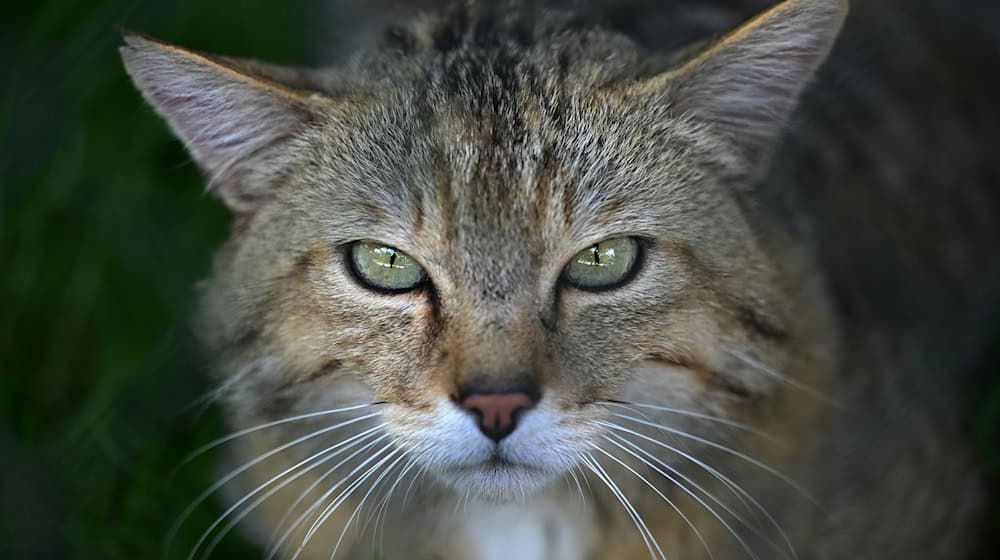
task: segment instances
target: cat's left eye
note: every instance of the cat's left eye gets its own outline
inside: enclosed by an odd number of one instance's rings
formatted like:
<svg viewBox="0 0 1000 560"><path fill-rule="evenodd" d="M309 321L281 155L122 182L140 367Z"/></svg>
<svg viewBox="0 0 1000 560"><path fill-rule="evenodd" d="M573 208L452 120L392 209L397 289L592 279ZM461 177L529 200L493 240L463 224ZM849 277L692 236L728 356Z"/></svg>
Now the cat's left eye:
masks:
<svg viewBox="0 0 1000 560"><path fill-rule="evenodd" d="M575 287L585 290L598 291L617 287L630 278L638 262L641 248L639 243L634 237L622 237L599 242L577 253L565 268L563 274L564 281Z"/></svg>
<svg viewBox="0 0 1000 560"><path fill-rule="evenodd" d="M421 266L407 254L390 246L372 242L359 241L352 244L349 250L352 267L355 274L364 284L377 289L392 292L399 292L411 290L424 283L427 279L426 274Z"/></svg>

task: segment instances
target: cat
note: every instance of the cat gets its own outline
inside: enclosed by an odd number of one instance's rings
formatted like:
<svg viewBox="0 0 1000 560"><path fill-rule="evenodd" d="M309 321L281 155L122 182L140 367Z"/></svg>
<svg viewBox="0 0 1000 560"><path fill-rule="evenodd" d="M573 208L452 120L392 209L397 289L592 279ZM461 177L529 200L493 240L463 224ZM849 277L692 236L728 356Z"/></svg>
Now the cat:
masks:
<svg viewBox="0 0 1000 560"><path fill-rule="evenodd" d="M982 28L910 2L857 2L850 13L846 0L786 0L769 7L758 2L660 3L670 16L647 17L635 1L609 15L610 3L465 2L433 6L388 26L382 39L322 69L291 68L193 51L128 32L120 55L137 88L185 145L232 216L232 231L202 286L196 333L214 362L222 403L235 433L218 441L229 448L227 474L202 496L224 493L227 509L190 552L205 554L236 525L271 558L593 559L648 558L952 559L969 557L978 542L985 504L982 475L958 419L965 375L987 344L985 322L996 309L1000 116L999 56Z"/></svg>

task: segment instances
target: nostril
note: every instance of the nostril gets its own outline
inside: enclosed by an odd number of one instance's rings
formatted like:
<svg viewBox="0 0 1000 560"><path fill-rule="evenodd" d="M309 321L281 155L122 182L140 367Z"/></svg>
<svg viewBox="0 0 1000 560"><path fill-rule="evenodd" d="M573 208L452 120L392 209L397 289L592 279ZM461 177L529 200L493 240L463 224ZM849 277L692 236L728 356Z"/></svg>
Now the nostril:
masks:
<svg viewBox="0 0 1000 560"><path fill-rule="evenodd" d="M462 408L471 412L477 416L480 429L486 436L498 442L515 430L519 412L532 407L536 400L526 393L517 393L476 393L467 395L460 399L459 404Z"/></svg>

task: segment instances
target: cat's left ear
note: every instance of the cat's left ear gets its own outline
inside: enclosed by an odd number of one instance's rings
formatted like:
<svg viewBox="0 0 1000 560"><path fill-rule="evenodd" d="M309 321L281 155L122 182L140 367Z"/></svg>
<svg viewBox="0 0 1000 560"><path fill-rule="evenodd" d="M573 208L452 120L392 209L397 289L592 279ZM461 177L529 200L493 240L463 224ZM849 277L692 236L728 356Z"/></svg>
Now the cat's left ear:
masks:
<svg viewBox="0 0 1000 560"><path fill-rule="evenodd" d="M127 72L150 105L164 118L210 180L210 189L236 213L252 211L271 195L272 185L280 171L281 149L286 142L318 115L325 98L294 85L298 71L254 62L198 53L135 34L125 33L125 44L120 50Z"/></svg>
<svg viewBox="0 0 1000 560"><path fill-rule="evenodd" d="M773 149L803 90L828 55L848 12L847 0L786 0L748 21L701 52L680 67L649 79L638 88L666 98L674 111L705 121L716 131L731 140L752 163L761 163Z"/></svg>

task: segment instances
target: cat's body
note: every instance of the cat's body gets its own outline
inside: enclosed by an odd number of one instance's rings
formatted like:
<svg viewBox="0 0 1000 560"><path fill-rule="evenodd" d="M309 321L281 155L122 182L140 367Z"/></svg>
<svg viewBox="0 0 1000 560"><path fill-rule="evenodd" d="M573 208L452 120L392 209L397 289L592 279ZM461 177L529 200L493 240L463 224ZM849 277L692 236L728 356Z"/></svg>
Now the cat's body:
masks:
<svg viewBox="0 0 1000 560"><path fill-rule="evenodd" d="M856 7L825 66L795 106L836 36L846 9L838 0L789 0L718 41L669 52L656 51L742 21L759 2L675 8L692 18L613 19L613 30L554 11L478 6L421 18L390 32L386 43L328 71L292 71L197 55L133 36L123 52L131 74L214 180L214 187L238 217L206 285L200 333L217 362L234 428L241 429L326 409L375 404L275 425L235 439L232 467L263 457L225 486L235 515L252 505L243 527L265 546L306 512L279 548L291 558L309 536L303 557L468 559L683 558L803 558L963 558L975 545L983 501L978 471L958 424L959 382L984 344L983 318L996 309L1000 116L997 53L970 23L930 21L923 9L871 2ZM624 236L639 239L636 272L608 289L588 291L565 284L567 261L579 250ZM420 263L429 280L410 291L371 290L352 268L353 242L368 240L398 248ZM509 435L480 434L465 398L502 394L531 399ZM337 506L312 535L308 529L330 503ZM637 44L620 33L620 27L636 30Z"/></svg>

